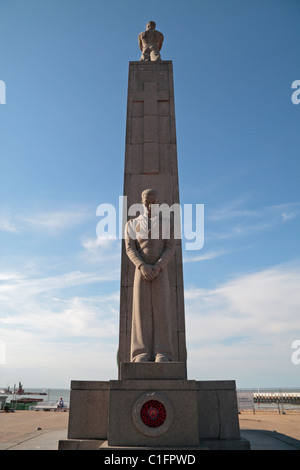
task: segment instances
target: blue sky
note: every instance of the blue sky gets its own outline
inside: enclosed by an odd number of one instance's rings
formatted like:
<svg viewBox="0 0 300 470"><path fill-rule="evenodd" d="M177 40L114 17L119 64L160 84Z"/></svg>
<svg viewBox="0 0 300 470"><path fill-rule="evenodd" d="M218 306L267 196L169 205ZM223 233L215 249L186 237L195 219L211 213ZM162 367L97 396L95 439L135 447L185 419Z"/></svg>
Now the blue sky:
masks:
<svg viewBox="0 0 300 470"><path fill-rule="evenodd" d="M300 366L292 363L292 342L300 338L299 188L300 106L292 103L292 82L300 79L298 51L300 10L299 0L159 0L113 0L106 2L99 0L1 0L0 79L6 84L6 104L0 104L1 160L0 165L0 231L1 247L0 284L0 342L6 353L0 365L0 385L12 385L20 380L28 387L68 387L71 379L108 380L117 378L116 359L119 321L120 247L119 240L99 241L96 234L98 204L117 204L123 189L128 62L140 59L137 37L149 20L154 20L165 37L161 58L173 61L180 196L181 204L205 204L205 243L200 251L183 251L189 379L202 380L236 379L237 387L299 387Z"/></svg>

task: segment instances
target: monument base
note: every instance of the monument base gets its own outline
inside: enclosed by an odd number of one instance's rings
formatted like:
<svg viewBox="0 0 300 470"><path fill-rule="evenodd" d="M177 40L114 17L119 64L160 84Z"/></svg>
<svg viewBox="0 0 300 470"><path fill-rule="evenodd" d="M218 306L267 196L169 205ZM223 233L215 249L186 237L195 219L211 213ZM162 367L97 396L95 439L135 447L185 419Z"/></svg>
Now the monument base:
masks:
<svg viewBox="0 0 300 470"><path fill-rule="evenodd" d="M112 450L183 449L192 450L210 449L214 450L250 449L250 443L240 437L235 381L197 381L184 379L186 372L184 363L125 363L120 366L120 379L107 382L71 381L70 410L68 432L68 439L59 442L59 449L64 450L85 449Z"/></svg>
<svg viewBox="0 0 300 470"><path fill-rule="evenodd" d="M160 451L164 450L169 451L174 451L178 450L178 447L144 447L138 446L134 447L124 446L109 446L108 441L104 441L100 446L98 450L103 450L103 451L107 450L114 451L125 451L129 450L138 451ZM184 451L189 451L208 450L208 448L201 448L198 446L196 447L180 447L180 449L184 449Z"/></svg>

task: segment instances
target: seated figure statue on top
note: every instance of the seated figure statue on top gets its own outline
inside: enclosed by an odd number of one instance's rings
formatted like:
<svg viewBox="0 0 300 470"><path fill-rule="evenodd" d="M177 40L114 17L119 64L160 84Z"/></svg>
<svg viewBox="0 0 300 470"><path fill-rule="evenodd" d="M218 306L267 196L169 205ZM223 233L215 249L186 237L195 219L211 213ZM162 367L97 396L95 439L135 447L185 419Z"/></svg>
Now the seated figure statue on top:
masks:
<svg viewBox="0 0 300 470"><path fill-rule="evenodd" d="M152 21L149 21L146 26L147 30L139 34L138 39L140 49L142 53L140 61L161 61L160 49L161 50L164 38L163 34L156 30L156 23Z"/></svg>

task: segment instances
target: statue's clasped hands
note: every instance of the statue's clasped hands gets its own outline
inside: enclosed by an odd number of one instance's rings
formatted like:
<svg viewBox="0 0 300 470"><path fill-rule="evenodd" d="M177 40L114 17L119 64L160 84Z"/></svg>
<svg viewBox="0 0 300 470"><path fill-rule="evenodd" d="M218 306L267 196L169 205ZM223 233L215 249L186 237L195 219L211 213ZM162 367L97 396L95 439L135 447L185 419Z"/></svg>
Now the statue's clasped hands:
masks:
<svg viewBox="0 0 300 470"><path fill-rule="evenodd" d="M148 281L153 281L158 275L160 271L161 270L159 266L155 265L143 264L142 266L141 264L140 270L144 278Z"/></svg>

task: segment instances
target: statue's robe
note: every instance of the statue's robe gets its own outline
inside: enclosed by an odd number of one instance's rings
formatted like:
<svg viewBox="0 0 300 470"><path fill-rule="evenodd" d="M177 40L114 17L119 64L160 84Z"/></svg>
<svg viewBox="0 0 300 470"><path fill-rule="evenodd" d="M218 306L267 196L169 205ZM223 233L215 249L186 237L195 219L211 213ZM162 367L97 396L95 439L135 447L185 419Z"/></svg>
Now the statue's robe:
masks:
<svg viewBox="0 0 300 470"><path fill-rule="evenodd" d="M125 233L126 253L135 266L135 272L133 290L132 324L131 337L131 361L141 360L156 361L160 355L171 362L173 358L170 291L167 265L174 255L175 247L173 228L169 220L162 219L159 215L148 219L147 215L141 215L127 223ZM155 265L160 267L160 271L157 277L152 281L147 281L143 276L140 269L143 264Z"/></svg>

